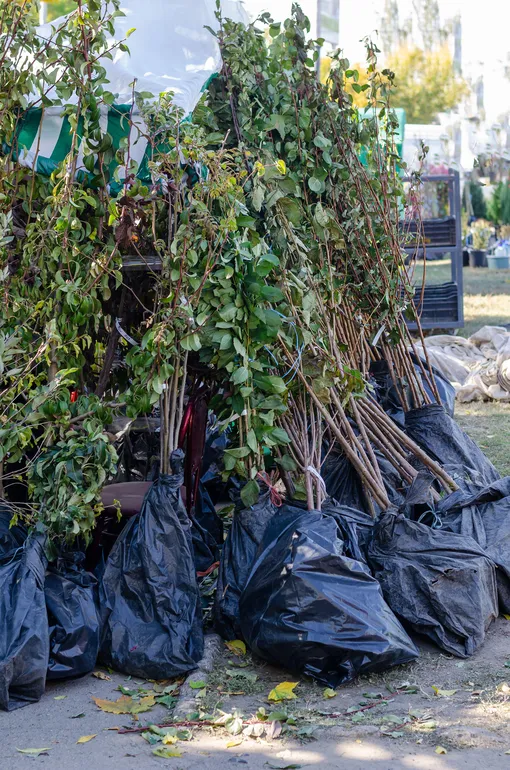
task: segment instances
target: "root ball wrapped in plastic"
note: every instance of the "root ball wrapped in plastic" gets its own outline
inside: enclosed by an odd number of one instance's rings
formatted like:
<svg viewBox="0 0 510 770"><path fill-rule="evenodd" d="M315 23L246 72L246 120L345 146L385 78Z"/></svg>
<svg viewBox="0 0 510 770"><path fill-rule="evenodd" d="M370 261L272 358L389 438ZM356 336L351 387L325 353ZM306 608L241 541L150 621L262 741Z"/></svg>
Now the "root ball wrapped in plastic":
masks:
<svg viewBox="0 0 510 770"><path fill-rule="evenodd" d="M417 659L418 651L385 601L378 583L371 575L367 565L360 560L361 552L355 538L355 528L351 526L342 527L341 509L335 516L331 505L325 512L309 511L286 505L267 527L240 603L240 616L243 635L253 652L270 662L311 676L323 684L334 687L350 681L360 674L379 671Z"/></svg>

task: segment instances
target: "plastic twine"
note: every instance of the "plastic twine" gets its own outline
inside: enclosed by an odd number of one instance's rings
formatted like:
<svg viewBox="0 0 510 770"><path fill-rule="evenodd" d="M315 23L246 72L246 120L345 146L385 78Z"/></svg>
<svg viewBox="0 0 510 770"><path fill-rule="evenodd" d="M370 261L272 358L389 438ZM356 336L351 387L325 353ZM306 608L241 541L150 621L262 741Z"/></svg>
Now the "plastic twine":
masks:
<svg viewBox="0 0 510 770"><path fill-rule="evenodd" d="M270 494L270 499L272 503L275 507L281 507L283 504L283 498L276 488L272 483L270 478L266 472L257 472L257 478L261 480L268 487Z"/></svg>

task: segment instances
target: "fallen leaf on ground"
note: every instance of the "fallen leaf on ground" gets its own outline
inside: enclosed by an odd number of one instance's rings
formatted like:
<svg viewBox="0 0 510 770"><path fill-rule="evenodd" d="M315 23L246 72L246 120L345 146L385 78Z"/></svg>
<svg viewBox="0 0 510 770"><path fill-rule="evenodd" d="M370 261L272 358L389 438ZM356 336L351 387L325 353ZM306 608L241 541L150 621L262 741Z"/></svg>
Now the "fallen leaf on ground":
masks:
<svg viewBox="0 0 510 770"><path fill-rule="evenodd" d="M297 695L293 692L299 683L300 682L282 682L275 687L268 695L268 700L276 702L287 700L296 699Z"/></svg>
<svg viewBox="0 0 510 770"><path fill-rule="evenodd" d="M287 713L284 711L273 711L265 718L269 721L286 721L287 719Z"/></svg>
<svg viewBox="0 0 510 770"><path fill-rule="evenodd" d="M246 647L245 643L241 640L234 640L225 643L229 651L237 655L246 655Z"/></svg>
<svg viewBox="0 0 510 770"><path fill-rule="evenodd" d="M506 694L510 693L510 685L506 682L502 682L496 687L497 691Z"/></svg>
<svg viewBox="0 0 510 770"><path fill-rule="evenodd" d="M226 747L227 749L236 747L242 744L243 742L242 740L238 740L236 741L230 741L226 743Z"/></svg>
<svg viewBox="0 0 510 770"><path fill-rule="evenodd" d="M99 670L98 671L94 671L91 675L101 680L110 681L112 680L111 676L110 676L104 672Z"/></svg>
<svg viewBox="0 0 510 770"><path fill-rule="evenodd" d="M202 680L197 680L199 681L191 681L189 682L189 686L193 689L202 689L206 687L206 682Z"/></svg>
<svg viewBox="0 0 510 770"><path fill-rule="evenodd" d="M303 766L299 764L295 764L277 765L270 762L265 762L266 766L267 766L273 770L298 770L298 769L303 767Z"/></svg>
<svg viewBox="0 0 510 770"><path fill-rule="evenodd" d="M281 735L282 731L282 724L278 721L273 721L268 724L266 728L266 736L268 740L273 740L277 738Z"/></svg>
<svg viewBox="0 0 510 770"><path fill-rule="evenodd" d="M256 738L258 737L262 737L266 729L266 725L262 724L250 724L243 729L242 734L247 737L252 737Z"/></svg>
<svg viewBox="0 0 510 770"><path fill-rule="evenodd" d="M138 714L150 710L155 704L155 696L151 695L144 697L139 700L135 700L131 697L123 695L116 701L110 701L97 698L91 698L101 710L108 713L119 714Z"/></svg>
<svg viewBox="0 0 510 770"><path fill-rule="evenodd" d="M508 614L504 614L503 612L502 617L503 617L508 621L510 621L510 615Z"/></svg>
<svg viewBox="0 0 510 770"><path fill-rule="evenodd" d="M431 730L436 729L438 725L437 721L433 720L425 720L427 721L422 721L417 724L418 729L425 730Z"/></svg>
<svg viewBox="0 0 510 770"><path fill-rule="evenodd" d="M172 749L164 747L159 747L152 750L152 753L156 756L163 758L182 757L182 752L177 748Z"/></svg>
<svg viewBox="0 0 510 770"><path fill-rule="evenodd" d="M54 699L57 700L62 700L67 698L67 696L65 695L61 695L59 696L55 696Z"/></svg>
<svg viewBox="0 0 510 770"><path fill-rule="evenodd" d="M52 748L49 747L45 748L30 748L24 749L16 748L16 750L20 753L21 753L33 756L39 756L39 755L47 753Z"/></svg>
<svg viewBox="0 0 510 770"><path fill-rule="evenodd" d="M251 671L238 670L234 668L234 669L225 669L227 676L242 679L248 681L253 684L258 680L258 675Z"/></svg>
<svg viewBox="0 0 510 770"><path fill-rule="evenodd" d="M153 687L154 692L159 693L163 695L167 695L173 693L177 690L179 685L177 683L173 683L165 685L166 684L160 684L156 683Z"/></svg>
<svg viewBox="0 0 510 770"><path fill-rule="evenodd" d="M146 740L150 745L154 745L160 742L161 740L161 736L154 734L148 730L141 733L142 738Z"/></svg>
<svg viewBox="0 0 510 770"><path fill-rule="evenodd" d="M437 686L432 686L432 690L433 690L436 696L445 697L453 696L457 691L456 689L450 690L444 690Z"/></svg>
<svg viewBox="0 0 510 770"><path fill-rule="evenodd" d="M334 698L337 694L337 693L334 689L330 688L325 688L323 692L323 697L329 699Z"/></svg>
<svg viewBox="0 0 510 770"><path fill-rule="evenodd" d="M81 718L85 717L85 712L82 712L75 715L73 715L69 718L74 719Z"/></svg>
<svg viewBox="0 0 510 770"><path fill-rule="evenodd" d="M435 753L443 755L443 754L447 754L447 750L443 747L438 745L435 749Z"/></svg>
<svg viewBox="0 0 510 770"><path fill-rule="evenodd" d="M77 744L84 744L90 741L96 737L97 737L97 734L94 734L90 735L86 735L81 737L77 740Z"/></svg>
<svg viewBox="0 0 510 770"><path fill-rule="evenodd" d="M162 743L166 745L173 745L177 743L178 739L176 735L168 734L166 734L162 739Z"/></svg>

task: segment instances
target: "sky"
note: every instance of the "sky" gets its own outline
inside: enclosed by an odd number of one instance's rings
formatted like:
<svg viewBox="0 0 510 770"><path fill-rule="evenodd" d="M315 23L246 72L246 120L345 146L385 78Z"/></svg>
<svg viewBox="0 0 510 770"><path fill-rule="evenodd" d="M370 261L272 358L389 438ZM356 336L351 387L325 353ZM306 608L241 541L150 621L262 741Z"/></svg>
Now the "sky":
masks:
<svg viewBox="0 0 510 770"><path fill-rule="evenodd" d="M481 70L484 76L485 104L488 120L495 121L500 113L510 111L510 81L504 78L503 71L504 63L510 53L510 0L439 0L442 22L460 13L462 23L463 75L475 79ZM361 39L367 35L373 35L378 28L380 15L384 6L384 0L340 0L340 45L351 62L359 62L363 60L364 51ZM281 20L289 14L293 0L245 0L245 7L252 14L268 9L275 20ZM312 20L315 18L316 0L301 0L302 7ZM401 19L409 15L413 0L399 0Z"/></svg>

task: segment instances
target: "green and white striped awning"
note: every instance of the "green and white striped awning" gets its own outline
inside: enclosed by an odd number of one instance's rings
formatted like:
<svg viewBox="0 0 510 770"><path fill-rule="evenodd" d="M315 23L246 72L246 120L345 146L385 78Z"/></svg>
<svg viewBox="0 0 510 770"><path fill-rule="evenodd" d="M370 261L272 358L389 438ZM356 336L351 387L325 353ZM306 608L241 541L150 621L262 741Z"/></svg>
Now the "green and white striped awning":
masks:
<svg viewBox="0 0 510 770"><path fill-rule="evenodd" d="M20 123L14 140L13 151L14 159L38 173L49 176L62 163L72 150L73 136L68 116L62 117L62 107L29 109ZM147 138L144 121L130 105L114 105L102 110L100 121L102 133L111 136L113 153L120 149L122 138L129 138L129 158L138 164L137 176L145 181L150 179L148 163L152 155L152 147ZM79 147L77 175L87 174L82 151ZM113 180L117 162L113 159L108 169L110 180ZM83 125L83 118L78 123L77 138L81 140L80 124ZM118 176L121 181L126 175L125 169L120 169Z"/></svg>

